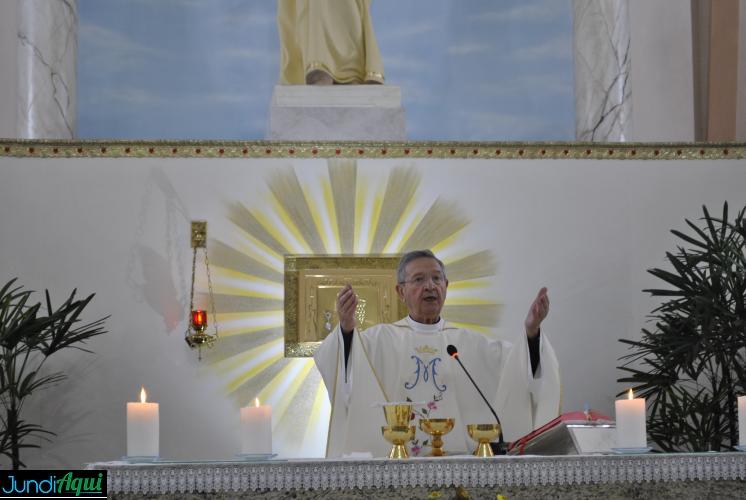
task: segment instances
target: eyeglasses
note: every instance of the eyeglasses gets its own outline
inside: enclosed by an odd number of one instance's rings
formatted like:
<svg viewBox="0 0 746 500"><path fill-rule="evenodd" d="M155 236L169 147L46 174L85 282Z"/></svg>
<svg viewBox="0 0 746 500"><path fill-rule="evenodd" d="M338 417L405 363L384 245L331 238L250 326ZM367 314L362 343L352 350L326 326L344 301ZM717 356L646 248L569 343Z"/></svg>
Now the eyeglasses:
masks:
<svg viewBox="0 0 746 500"><path fill-rule="evenodd" d="M432 282L434 286L439 286L444 283L446 280L444 275L439 273L431 276L418 275L411 279L399 283L401 284L408 283L416 287L421 287L426 285L427 283Z"/></svg>

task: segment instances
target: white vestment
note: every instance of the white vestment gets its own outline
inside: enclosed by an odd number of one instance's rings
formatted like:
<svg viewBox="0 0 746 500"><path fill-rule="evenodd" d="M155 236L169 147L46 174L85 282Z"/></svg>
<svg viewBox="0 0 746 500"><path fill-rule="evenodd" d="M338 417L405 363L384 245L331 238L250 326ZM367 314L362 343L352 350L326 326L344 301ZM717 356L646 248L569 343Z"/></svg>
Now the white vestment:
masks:
<svg viewBox="0 0 746 500"><path fill-rule="evenodd" d="M430 403L422 408L433 418L456 418L455 428L444 438L444 450L453 453L471 451L476 445L466 435L466 424L494 423L495 419L455 359L447 354L446 348L450 343L458 349L460 359L497 412L502 424L505 441L511 441L520 437L557 416L560 408L560 391L558 362L544 333L540 341L540 365L532 376L527 340L524 335L515 345L454 326L442 320L434 325L420 324L408 317L393 324L376 325L362 332L355 330L346 370L344 356L344 343L339 325L324 340L314 357L328 391L332 406L326 456L332 458L355 452L371 452L375 456L386 456L391 446L382 437L381 426L386 425L382 409L372 406L377 403L407 401ZM418 430L419 443L428 438Z"/></svg>

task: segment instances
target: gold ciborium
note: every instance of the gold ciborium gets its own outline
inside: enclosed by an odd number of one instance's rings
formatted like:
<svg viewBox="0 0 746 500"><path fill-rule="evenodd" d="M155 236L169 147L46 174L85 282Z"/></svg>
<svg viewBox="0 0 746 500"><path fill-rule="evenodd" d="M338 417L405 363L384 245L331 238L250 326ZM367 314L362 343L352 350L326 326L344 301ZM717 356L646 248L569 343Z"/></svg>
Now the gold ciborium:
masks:
<svg viewBox="0 0 746 500"><path fill-rule="evenodd" d="M492 457L494 455L490 446L490 442L499 436L501 431L500 425L496 423L494 424L467 424L467 431L470 438L479 444L473 454L474 456L485 457Z"/></svg>
<svg viewBox="0 0 746 500"><path fill-rule="evenodd" d="M385 439L393 445L388 458L395 459L405 459L409 457L405 443L414 439L416 431L416 426L382 426L382 434Z"/></svg>
<svg viewBox="0 0 746 500"><path fill-rule="evenodd" d="M387 403L383 404L383 410L387 425L382 427L382 431L383 437L393 445L388 458L408 458L408 453L404 444L414 438L416 429L414 426L410 426L413 405L410 401L405 403Z"/></svg>
<svg viewBox="0 0 746 500"><path fill-rule="evenodd" d="M420 419L419 424L421 430L431 436L431 452L429 456L444 456L442 436L448 433L453 429L455 422L455 418L427 418L425 419Z"/></svg>

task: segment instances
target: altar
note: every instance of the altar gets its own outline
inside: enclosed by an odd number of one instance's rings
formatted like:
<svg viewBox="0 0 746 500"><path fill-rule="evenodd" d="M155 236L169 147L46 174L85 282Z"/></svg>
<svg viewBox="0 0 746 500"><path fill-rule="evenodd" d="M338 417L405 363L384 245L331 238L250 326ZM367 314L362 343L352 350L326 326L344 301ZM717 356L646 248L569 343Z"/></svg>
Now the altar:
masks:
<svg viewBox="0 0 746 500"><path fill-rule="evenodd" d="M739 498L746 483L746 453L651 454L637 455L519 456L484 458L461 456L434 458L414 458L407 460L372 459L363 460L277 459L262 461L156 462L152 463L100 462L89 464L88 469L108 471L108 491L111 498L234 498L238 497L285 498L307 497L322 498L367 498L385 496L393 498L495 498L499 495L512 498L700 498L708 496L718 498Z"/></svg>

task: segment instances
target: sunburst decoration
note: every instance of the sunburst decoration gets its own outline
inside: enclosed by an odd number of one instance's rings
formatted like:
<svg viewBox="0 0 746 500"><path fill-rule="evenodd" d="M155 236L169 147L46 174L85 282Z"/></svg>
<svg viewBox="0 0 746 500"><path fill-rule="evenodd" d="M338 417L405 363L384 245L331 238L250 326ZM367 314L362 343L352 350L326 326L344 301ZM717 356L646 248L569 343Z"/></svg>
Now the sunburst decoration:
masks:
<svg viewBox="0 0 746 500"><path fill-rule="evenodd" d="M444 315L449 321L485 333L497 324L501 304L482 299L490 294L490 277L496 273L495 259L489 251L470 252L460 238L469 222L456 203L437 197L431 200L419 193L420 173L414 166L395 166L386 172L367 173L359 170L356 160L332 160L327 161L327 172L306 168L297 171L291 166L275 169L267 181L266 199L253 206L235 203L229 207L229 218L235 230L222 240L212 240L209 246L221 339L206 357L207 365L225 379L225 391L241 406L257 397L273 407L273 430L275 450L286 456L323 456L330 410L326 391L311 358L288 359L283 356L283 285L284 254L396 254L429 247L446 263L450 283Z"/></svg>

